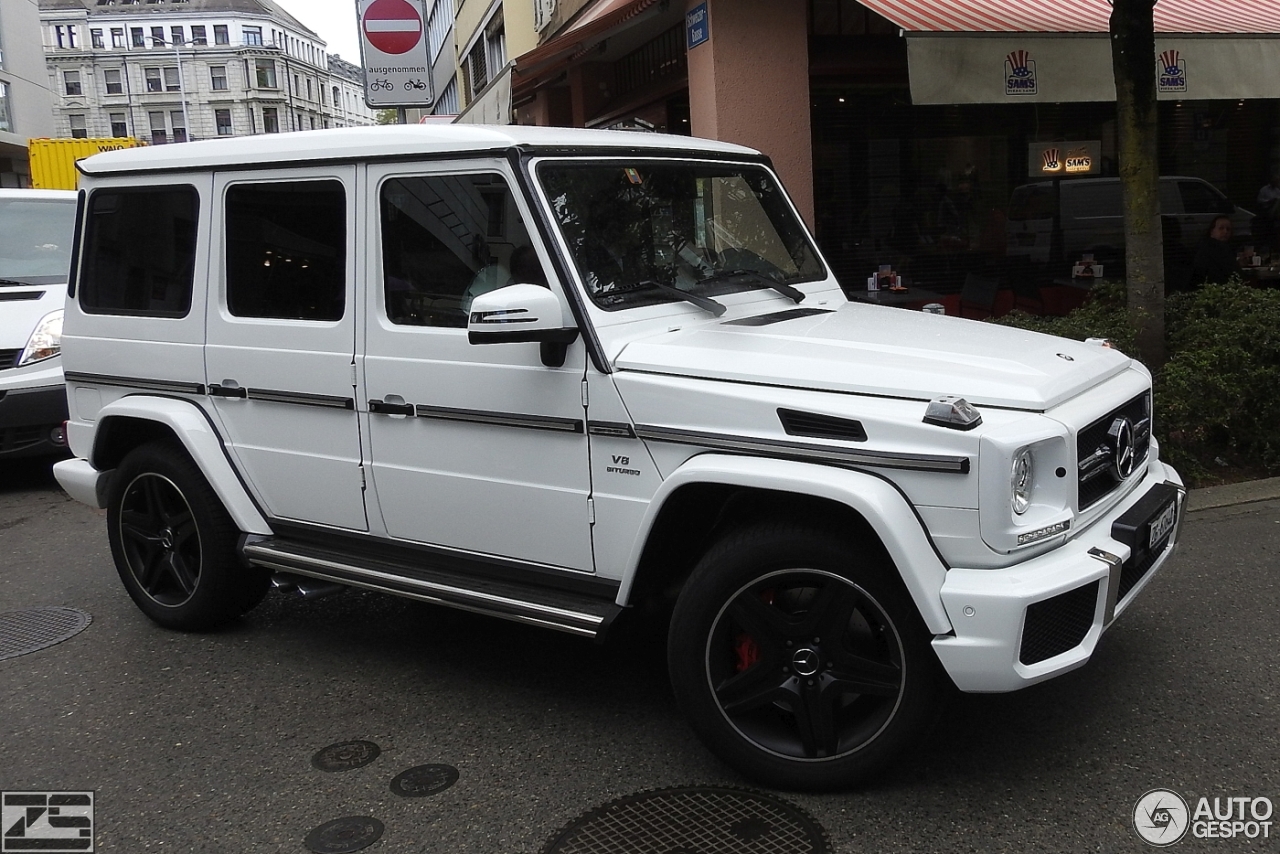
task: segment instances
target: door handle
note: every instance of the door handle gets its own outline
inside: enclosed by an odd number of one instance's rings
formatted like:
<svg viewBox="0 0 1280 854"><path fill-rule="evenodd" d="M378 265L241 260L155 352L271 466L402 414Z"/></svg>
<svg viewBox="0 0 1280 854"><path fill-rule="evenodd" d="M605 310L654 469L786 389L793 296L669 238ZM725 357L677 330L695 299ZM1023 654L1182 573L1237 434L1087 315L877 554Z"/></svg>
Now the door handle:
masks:
<svg viewBox="0 0 1280 854"><path fill-rule="evenodd" d="M231 385L214 383L208 387L208 393L212 396L245 399L247 396L247 389L234 384ZM234 381L224 381L224 383L234 383Z"/></svg>
<svg viewBox="0 0 1280 854"><path fill-rule="evenodd" d="M368 406L369 413L378 414L399 415L410 416L415 415L416 410L414 405L409 403L398 403L376 400L370 400Z"/></svg>

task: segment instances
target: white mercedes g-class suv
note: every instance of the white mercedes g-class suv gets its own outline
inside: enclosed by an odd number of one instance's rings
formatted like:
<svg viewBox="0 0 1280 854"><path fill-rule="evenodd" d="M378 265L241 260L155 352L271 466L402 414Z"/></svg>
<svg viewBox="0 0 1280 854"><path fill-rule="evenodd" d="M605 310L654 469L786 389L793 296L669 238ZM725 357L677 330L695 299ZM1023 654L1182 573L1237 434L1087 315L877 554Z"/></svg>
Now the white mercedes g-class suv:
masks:
<svg viewBox="0 0 1280 854"><path fill-rule="evenodd" d="M172 629L201 629L236 617L262 600L273 574L298 586L349 584L600 639L619 612L670 596L669 668L677 702L708 747L743 774L776 787L846 787L896 759L931 723L946 679L968 692L1010 691L1081 667L1111 624L1173 552L1185 492L1152 438L1150 373L1116 349L948 317L849 301L830 272L764 156L737 145L664 135L541 128L419 125L284 134L103 153L80 163L84 198L63 342L74 458L55 467L71 496L107 511L109 544L123 585L147 617Z"/></svg>

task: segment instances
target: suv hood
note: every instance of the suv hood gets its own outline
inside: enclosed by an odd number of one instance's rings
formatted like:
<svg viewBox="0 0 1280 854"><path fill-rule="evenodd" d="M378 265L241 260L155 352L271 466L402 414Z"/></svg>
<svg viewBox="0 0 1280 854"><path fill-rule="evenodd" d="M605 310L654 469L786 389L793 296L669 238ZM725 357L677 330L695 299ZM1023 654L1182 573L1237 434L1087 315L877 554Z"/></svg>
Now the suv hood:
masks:
<svg viewBox="0 0 1280 854"><path fill-rule="evenodd" d="M973 404L1044 411L1129 368L1133 360L1115 350L1053 336L952 317L849 302L837 310L810 313L802 307L751 318L729 320L656 334L627 343L613 362L617 369L800 388L924 400L943 395L960 395Z"/></svg>

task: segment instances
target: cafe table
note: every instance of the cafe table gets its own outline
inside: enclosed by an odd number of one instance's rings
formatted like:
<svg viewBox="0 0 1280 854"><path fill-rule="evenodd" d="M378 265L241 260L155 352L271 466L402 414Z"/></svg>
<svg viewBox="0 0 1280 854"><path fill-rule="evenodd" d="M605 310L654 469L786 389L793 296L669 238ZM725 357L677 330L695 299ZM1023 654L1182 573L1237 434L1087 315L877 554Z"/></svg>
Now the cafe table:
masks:
<svg viewBox="0 0 1280 854"><path fill-rule="evenodd" d="M872 290L854 290L848 293L851 300L867 303L904 308L920 309L926 304L936 302L940 303L944 300L942 294L931 290L915 287L910 287L904 290L896 291L888 289Z"/></svg>

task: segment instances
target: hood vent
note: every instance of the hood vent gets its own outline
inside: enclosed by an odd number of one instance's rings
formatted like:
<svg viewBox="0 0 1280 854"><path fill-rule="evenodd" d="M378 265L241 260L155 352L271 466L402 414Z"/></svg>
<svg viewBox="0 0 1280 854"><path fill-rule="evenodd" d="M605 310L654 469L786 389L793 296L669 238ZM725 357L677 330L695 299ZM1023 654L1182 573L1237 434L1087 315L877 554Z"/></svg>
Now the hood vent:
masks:
<svg viewBox="0 0 1280 854"><path fill-rule="evenodd" d="M0 301L12 301L37 300L44 296L45 291L26 291L22 292L8 292L0 293Z"/></svg>
<svg viewBox="0 0 1280 854"><path fill-rule="evenodd" d="M831 416L786 409L777 409L778 415L784 429L788 435L812 438L851 441L866 441L868 437L863 426L859 421Z"/></svg>
<svg viewBox="0 0 1280 854"><path fill-rule="evenodd" d="M767 314L723 322L723 325L729 325L755 327L764 326L793 319L820 314L828 314L833 312L825 309L811 308L794 308Z"/></svg>

